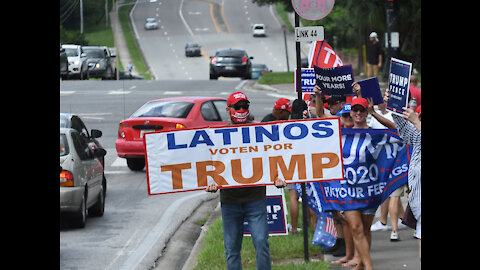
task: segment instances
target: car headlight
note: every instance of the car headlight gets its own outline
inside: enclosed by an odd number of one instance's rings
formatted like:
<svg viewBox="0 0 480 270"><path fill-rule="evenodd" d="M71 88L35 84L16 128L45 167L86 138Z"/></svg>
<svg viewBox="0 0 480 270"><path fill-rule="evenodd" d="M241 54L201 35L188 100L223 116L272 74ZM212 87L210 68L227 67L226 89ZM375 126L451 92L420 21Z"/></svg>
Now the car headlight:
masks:
<svg viewBox="0 0 480 270"><path fill-rule="evenodd" d="M80 64L79 60L76 60L72 63L75 65L79 65Z"/></svg>
<svg viewBox="0 0 480 270"><path fill-rule="evenodd" d="M95 68L100 68L101 64L100 66L100 63L96 63Z"/></svg>

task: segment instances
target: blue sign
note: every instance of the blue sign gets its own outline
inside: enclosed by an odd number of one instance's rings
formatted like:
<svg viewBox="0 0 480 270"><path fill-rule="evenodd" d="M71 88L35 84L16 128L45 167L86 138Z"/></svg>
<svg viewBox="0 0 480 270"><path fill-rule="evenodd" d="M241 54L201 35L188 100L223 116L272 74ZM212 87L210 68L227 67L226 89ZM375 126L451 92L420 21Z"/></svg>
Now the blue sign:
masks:
<svg viewBox="0 0 480 270"><path fill-rule="evenodd" d="M320 88L322 90L322 94L328 95L339 96L350 96L355 95L353 91L352 84L354 80L352 65L341 66L337 67L329 68L324 69L314 65L314 67L316 78L316 83Z"/></svg>
<svg viewBox="0 0 480 270"><path fill-rule="evenodd" d="M391 58L390 72L389 77L389 83L388 87L389 91L389 99L387 103L386 108L396 114L402 116L404 111L403 107L407 107L409 92L409 81L412 67L411 63L400 60L393 58Z"/></svg>
<svg viewBox="0 0 480 270"><path fill-rule="evenodd" d="M286 218L285 220L286 214L284 210L286 206L283 205L282 195L275 195L271 196L266 196L266 200L267 216L269 231L269 235L278 235L282 234L287 235ZM244 235L250 235L247 219L244 219Z"/></svg>
<svg viewBox="0 0 480 270"><path fill-rule="evenodd" d="M408 170L411 151L411 146L407 145L399 136L394 129L342 129L344 176L344 180L313 182L323 211L332 210L341 210L345 211L361 209L376 208L395 190L408 182Z"/></svg>
<svg viewBox="0 0 480 270"><path fill-rule="evenodd" d="M384 103L379 84L378 79L377 77L367 79L356 82L361 86L361 96L366 99L368 98L372 98L373 100L374 105L376 105Z"/></svg>
<svg viewBox="0 0 480 270"><path fill-rule="evenodd" d="M301 85L302 93L312 93L314 92L314 88L316 84L315 73L313 68L301 68ZM297 82L295 81L295 91L298 92L297 89L296 84ZM296 73L295 75L295 79L296 81Z"/></svg>

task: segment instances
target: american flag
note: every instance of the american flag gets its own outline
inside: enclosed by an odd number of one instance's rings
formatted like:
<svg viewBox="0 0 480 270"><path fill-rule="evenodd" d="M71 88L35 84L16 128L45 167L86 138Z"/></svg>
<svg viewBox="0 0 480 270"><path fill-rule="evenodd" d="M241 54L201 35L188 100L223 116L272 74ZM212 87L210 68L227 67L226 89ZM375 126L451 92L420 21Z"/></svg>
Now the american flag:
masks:
<svg viewBox="0 0 480 270"><path fill-rule="evenodd" d="M336 238L337 236L337 234L335 226L333 219L334 218L328 217L326 219L325 233L326 232L332 235Z"/></svg>

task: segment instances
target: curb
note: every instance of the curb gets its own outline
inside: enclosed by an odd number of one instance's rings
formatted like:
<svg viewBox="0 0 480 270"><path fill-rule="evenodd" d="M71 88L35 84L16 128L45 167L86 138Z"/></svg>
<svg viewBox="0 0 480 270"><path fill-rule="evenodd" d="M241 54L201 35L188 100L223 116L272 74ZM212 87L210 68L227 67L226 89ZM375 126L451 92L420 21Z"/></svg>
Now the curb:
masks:
<svg viewBox="0 0 480 270"><path fill-rule="evenodd" d="M217 205L217 206L208 219L206 223L202 226L202 230L194 245L190 254L187 260L183 266L182 270L191 270L197 265L199 252L203 244L203 240L208 229L210 225L214 220L220 216L221 216L221 210L220 201Z"/></svg>

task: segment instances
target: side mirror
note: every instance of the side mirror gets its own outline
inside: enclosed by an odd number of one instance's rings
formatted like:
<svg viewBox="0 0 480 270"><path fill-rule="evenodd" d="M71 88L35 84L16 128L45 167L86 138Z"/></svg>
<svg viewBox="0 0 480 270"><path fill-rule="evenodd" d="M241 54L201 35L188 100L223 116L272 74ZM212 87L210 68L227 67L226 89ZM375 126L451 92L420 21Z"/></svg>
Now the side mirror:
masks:
<svg viewBox="0 0 480 270"><path fill-rule="evenodd" d="M93 153L94 157L104 157L106 154L107 153L105 149L101 148L95 148Z"/></svg>
<svg viewBox="0 0 480 270"><path fill-rule="evenodd" d="M254 59L254 57L252 56L250 56L249 59Z"/></svg>
<svg viewBox="0 0 480 270"><path fill-rule="evenodd" d="M102 131L95 129L91 129L91 137L94 138L100 138L102 135Z"/></svg>
<svg viewBox="0 0 480 270"><path fill-rule="evenodd" d="M87 54L85 53L81 53L80 57L81 57L84 58L82 57L87 57Z"/></svg>

